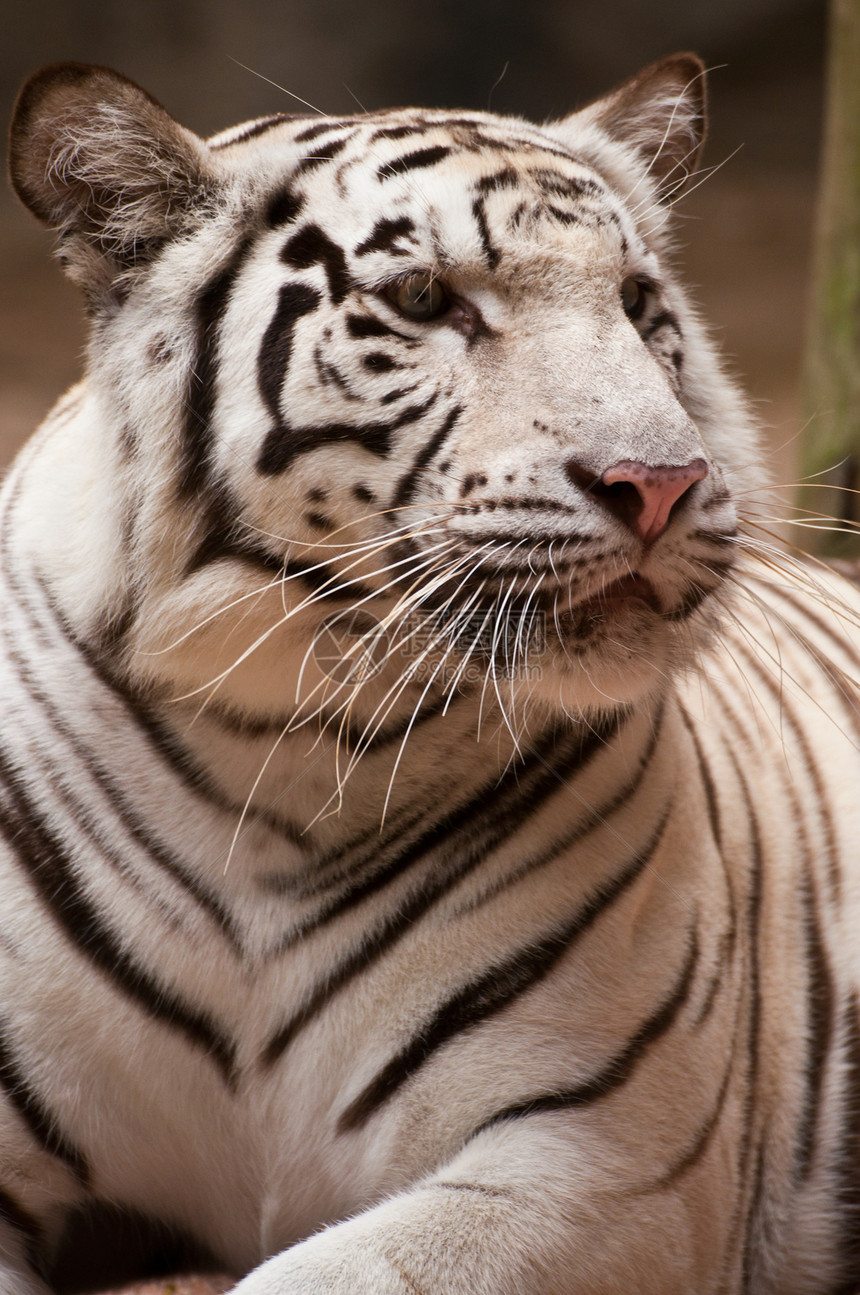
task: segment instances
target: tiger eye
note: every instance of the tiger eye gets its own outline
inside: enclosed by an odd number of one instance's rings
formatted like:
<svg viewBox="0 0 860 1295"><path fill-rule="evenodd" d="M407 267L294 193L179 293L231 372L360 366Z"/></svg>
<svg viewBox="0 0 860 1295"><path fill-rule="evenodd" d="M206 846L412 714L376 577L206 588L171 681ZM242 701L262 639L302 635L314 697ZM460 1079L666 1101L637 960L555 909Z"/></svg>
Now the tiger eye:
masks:
<svg viewBox="0 0 860 1295"><path fill-rule="evenodd" d="M649 290L647 284L635 276L629 276L622 283L620 291L622 304L625 312L631 320L636 320L641 317L645 309Z"/></svg>
<svg viewBox="0 0 860 1295"><path fill-rule="evenodd" d="M450 302L447 294L437 278L428 273L415 273L389 286L386 292L387 297L400 313L409 318L419 322L429 321L440 316L448 309Z"/></svg>

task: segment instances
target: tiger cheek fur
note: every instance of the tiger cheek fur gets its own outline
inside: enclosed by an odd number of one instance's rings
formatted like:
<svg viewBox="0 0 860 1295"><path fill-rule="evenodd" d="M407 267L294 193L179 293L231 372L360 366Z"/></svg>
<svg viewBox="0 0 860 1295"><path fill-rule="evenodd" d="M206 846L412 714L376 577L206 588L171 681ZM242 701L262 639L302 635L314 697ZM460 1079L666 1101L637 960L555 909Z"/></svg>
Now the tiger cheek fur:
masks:
<svg viewBox="0 0 860 1295"><path fill-rule="evenodd" d="M11 180L25 204L58 231L61 261L84 292L93 325L85 381L62 400L14 466L2 495L0 821L0 1287L5 1295L51 1295L62 1287L62 1229L99 1205L140 1214L208 1249L248 1295L567 1295L582 1292L837 1293L860 1281L856 1223L860 1033L857 1004L857 597L824 572L812 575L759 540L752 492L764 482L755 429L667 260L671 204L695 166L704 133L703 65L682 54L651 66L606 98L544 128L494 114L411 109L339 119L273 115L203 142L116 72L71 64L45 69L23 89L11 134Z"/></svg>

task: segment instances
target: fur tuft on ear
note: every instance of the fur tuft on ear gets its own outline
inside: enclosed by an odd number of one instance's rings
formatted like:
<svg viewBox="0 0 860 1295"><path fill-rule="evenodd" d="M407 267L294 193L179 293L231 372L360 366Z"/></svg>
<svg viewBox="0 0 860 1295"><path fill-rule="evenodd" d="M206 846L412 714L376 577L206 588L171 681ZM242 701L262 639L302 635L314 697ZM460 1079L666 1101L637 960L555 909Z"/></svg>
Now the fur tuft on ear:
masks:
<svg viewBox="0 0 860 1295"><path fill-rule="evenodd" d="M663 59L645 68L614 91L564 120L553 124L549 129L564 141L566 123L595 125L612 139L634 149L644 161L660 201L668 202L680 193L697 167L706 132L706 74L703 62L693 53L681 53Z"/></svg>
<svg viewBox="0 0 860 1295"><path fill-rule="evenodd" d="M35 215L60 233L60 256L69 274L92 296L98 296L140 265L167 239L194 227L215 185L207 164L207 147L198 137L178 124L157 102L132 82L109 69L72 63L48 66L28 80L17 99L10 135L10 178L15 191Z"/></svg>

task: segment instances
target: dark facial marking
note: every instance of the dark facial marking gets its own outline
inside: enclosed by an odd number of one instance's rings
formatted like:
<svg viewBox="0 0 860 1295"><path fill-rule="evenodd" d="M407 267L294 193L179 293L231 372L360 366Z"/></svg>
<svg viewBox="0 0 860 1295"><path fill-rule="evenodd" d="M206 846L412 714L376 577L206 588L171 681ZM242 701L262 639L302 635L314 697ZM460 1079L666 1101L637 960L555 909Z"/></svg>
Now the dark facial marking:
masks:
<svg viewBox="0 0 860 1295"><path fill-rule="evenodd" d="M370 337L389 337L394 336L411 343L413 339L389 326L382 321L372 316L349 314L346 321L348 334L353 338L358 339Z"/></svg>
<svg viewBox="0 0 860 1295"><path fill-rule="evenodd" d="M211 277L198 295L195 307L196 319L196 349L194 361L190 367L185 405L186 412L181 453L179 492L186 497L198 494L205 483L210 445L210 423L214 405L216 380L219 358L219 337L220 327L235 280L252 245L252 238L246 238L234 251L223 268Z"/></svg>
<svg viewBox="0 0 860 1295"><path fill-rule="evenodd" d="M474 217L477 223L480 237L489 268L493 269L497 266L500 259L500 254L491 241L486 215L484 198L482 197L474 201L472 209Z"/></svg>
<svg viewBox="0 0 860 1295"><path fill-rule="evenodd" d="M324 359L320 347L315 347L313 354L315 368L321 385L337 387L347 399L356 400L360 398L353 392L349 383L336 366Z"/></svg>
<svg viewBox="0 0 860 1295"><path fill-rule="evenodd" d="M552 168L533 170L530 174L544 194L556 196L564 196L574 201L586 198L606 197L605 190L592 179L567 176L561 172Z"/></svg>
<svg viewBox="0 0 860 1295"><path fill-rule="evenodd" d="M377 168L377 176L381 181L411 170L429 167L434 165L449 155L452 151L451 146L437 145L409 153L385 163Z"/></svg>
<svg viewBox="0 0 860 1295"><path fill-rule="evenodd" d="M334 523L325 514L313 511L306 514L305 519L309 526L317 530L324 531L329 531L333 529Z"/></svg>
<svg viewBox="0 0 860 1295"><path fill-rule="evenodd" d="M295 137L296 142L303 143L315 139L321 135L354 124L351 119L324 119L299 132Z"/></svg>
<svg viewBox="0 0 860 1295"><path fill-rule="evenodd" d="M384 405L390 404L412 393L416 388L417 384L413 384L409 386L398 388L388 392L380 398L380 403Z"/></svg>
<svg viewBox="0 0 860 1295"><path fill-rule="evenodd" d="M483 194L502 189L516 188L521 183L519 174L509 166L491 175L481 178L477 183L477 190Z"/></svg>
<svg viewBox="0 0 860 1295"><path fill-rule="evenodd" d="M315 145L313 153L300 161L296 167L295 174L300 175L304 172L311 170L331 160L341 152L349 141L350 136L348 135L321 145Z"/></svg>
<svg viewBox="0 0 860 1295"><path fill-rule="evenodd" d="M676 316L668 310L664 310L655 315L648 323L642 331L641 335L644 341L648 341L658 330L664 327L670 328L680 335L680 327Z"/></svg>
<svg viewBox="0 0 860 1295"><path fill-rule="evenodd" d="M382 352L373 352L364 356L362 360L364 367L372 371L381 373L402 368L401 364Z"/></svg>
<svg viewBox="0 0 860 1295"><path fill-rule="evenodd" d="M423 133L425 127L421 124L409 124L392 127L385 127L377 129L370 138L369 143L372 144L377 141L384 138L393 139L405 138L411 135Z"/></svg>
<svg viewBox="0 0 860 1295"><path fill-rule="evenodd" d="M320 227L314 224L307 224L291 237L282 251L281 258L286 264L298 269L306 269L316 264L322 264L326 273L331 301L336 305L341 303L352 287L352 281L348 271L343 249L331 240Z"/></svg>
<svg viewBox="0 0 860 1295"><path fill-rule="evenodd" d="M414 233L414 222L406 216L395 218L383 218L378 221L368 238L355 249L355 255L360 256L376 251L387 251L394 254L406 254L406 250L395 246L397 238Z"/></svg>
<svg viewBox="0 0 860 1295"><path fill-rule="evenodd" d="M321 300L320 293L309 286L297 283L286 283L280 290L277 309L264 335L258 358L258 387L267 409L276 423L280 425L280 395L285 374L291 357L294 328L300 317L316 309Z"/></svg>
<svg viewBox="0 0 860 1295"><path fill-rule="evenodd" d="M392 433L403 427L418 421L435 403L437 396L433 394L421 404L410 406L389 422L360 425L341 423L295 428L278 419L265 438L256 465L258 471L264 475L275 475L281 473L299 456L312 451L325 444L353 442L378 457L385 457L390 453Z"/></svg>
<svg viewBox="0 0 860 1295"><path fill-rule="evenodd" d="M269 227L275 227L285 224L293 223L298 217L304 204L304 198L294 192L290 186L286 185L271 198L266 213L266 222Z"/></svg>

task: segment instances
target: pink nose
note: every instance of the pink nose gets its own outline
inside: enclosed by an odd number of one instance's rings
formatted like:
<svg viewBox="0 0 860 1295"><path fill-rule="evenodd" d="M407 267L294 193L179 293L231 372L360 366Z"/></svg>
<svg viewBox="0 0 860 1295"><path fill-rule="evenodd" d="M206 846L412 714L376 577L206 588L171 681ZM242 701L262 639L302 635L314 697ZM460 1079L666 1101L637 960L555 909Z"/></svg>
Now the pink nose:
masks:
<svg viewBox="0 0 860 1295"><path fill-rule="evenodd" d="M572 480L633 530L645 544L652 544L665 530L674 507L693 485L708 476L708 467L704 459L698 458L685 465L650 465L635 461L624 460L612 465L598 479L574 461L567 462L566 469Z"/></svg>

